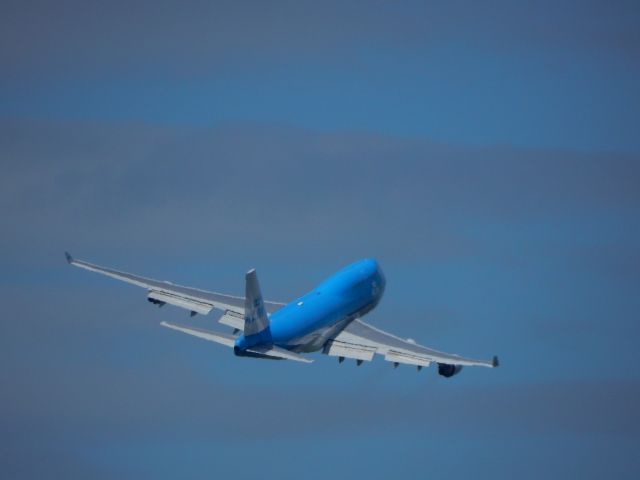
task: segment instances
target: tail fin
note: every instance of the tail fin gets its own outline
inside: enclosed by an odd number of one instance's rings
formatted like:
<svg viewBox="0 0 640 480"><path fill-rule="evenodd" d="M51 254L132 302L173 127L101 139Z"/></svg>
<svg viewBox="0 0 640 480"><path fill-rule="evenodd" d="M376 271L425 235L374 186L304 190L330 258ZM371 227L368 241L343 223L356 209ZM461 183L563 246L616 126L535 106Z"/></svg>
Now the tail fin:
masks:
<svg viewBox="0 0 640 480"><path fill-rule="evenodd" d="M244 326L244 333L245 337L256 335L266 330L266 334L270 335L269 327L270 323L265 308L255 268L246 273L245 305Z"/></svg>

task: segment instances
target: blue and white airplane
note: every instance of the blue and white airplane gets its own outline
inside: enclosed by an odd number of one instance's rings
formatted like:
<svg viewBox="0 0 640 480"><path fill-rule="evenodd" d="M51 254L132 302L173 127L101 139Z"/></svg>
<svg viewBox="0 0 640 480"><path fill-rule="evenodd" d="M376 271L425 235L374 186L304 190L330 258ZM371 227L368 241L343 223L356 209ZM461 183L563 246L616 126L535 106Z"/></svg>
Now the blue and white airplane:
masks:
<svg viewBox="0 0 640 480"><path fill-rule="evenodd" d="M232 334L206 330L195 327L162 322L163 326L233 348L235 355L267 359L284 359L309 363L313 361L301 354L318 351L331 356L337 356L340 363L346 358L356 359L358 366L364 361L371 361L376 353L397 367L400 363L416 366L418 370L436 362L440 376L450 377L460 372L463 366L498 367L498 359L494 356L491 361L476 360L434 350L417 344L412 339L403 339L378 329L359 319L377 306L384 292L386 280L376 260L366 259L355 262L328 278L312 291L287 304L264 301L255 269L246 273L245 298L175 285L169 282L150 279L77 260L66 253L67 262L72 265L109 276L147 289L147 300L161 307L168 304L189 310L192 316L198 313L207 315L215 308L224 311L218 322L234 329Z"/></svg>

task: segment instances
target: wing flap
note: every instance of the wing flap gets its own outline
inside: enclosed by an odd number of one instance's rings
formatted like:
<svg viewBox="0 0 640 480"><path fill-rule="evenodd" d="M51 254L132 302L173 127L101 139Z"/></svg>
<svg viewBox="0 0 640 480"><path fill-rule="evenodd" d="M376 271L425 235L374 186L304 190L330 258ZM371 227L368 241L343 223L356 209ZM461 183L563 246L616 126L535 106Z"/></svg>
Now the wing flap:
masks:
<svg viewBox="0 0 640 480"><path fill-rule="evenodd" d="M163 292L155 290L151 290L148 294L148 298L160 302L165 303L186 309L206 316L213 308L213 305L179 296L167 292Z"/></svg>
<svg viewBox="0 0 640 480"><path fill-rule="evenodd" d="M385 355L385 360L391 362L396 363L400 363L418 366L424 367L428 367L431 362L423 357L416 355L410 355L406 353L389 350Z"/></svg>
<svg viewBox="0 0 640 480"><path fill-rule="evenodd" d="M324 345L323 353L332 356L349 358L366 361L371 361L376 353L376 348L344 342L336 340L330 340Z"/></svg>
<svg viewBox="0 0 640 480"><path fill-rule="evenodd" d="M218 321L218 322L222 324L233 328L242 331L244 328L244 315L231 311L227 310Z"/></svg>

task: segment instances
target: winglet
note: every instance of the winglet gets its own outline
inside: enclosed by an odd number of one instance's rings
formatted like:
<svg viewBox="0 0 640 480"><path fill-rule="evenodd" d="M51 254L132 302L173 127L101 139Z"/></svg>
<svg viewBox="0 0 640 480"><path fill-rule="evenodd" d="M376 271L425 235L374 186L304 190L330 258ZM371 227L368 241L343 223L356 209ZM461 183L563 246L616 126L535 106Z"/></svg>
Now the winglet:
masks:
<svg viewBox="0 0 640 480"><path fill-rule="evenodd" d="M71 264L72 263L74 259L73 258L69 253L65 251L65 255L67 263Z"/></svg>
<svg viewBox="0 0 640 480"><path fill-rule="evenodd" d="M499 366L499 361L498 356L493 356L492 363L492 367L494 367L494 368Z"/></svg>

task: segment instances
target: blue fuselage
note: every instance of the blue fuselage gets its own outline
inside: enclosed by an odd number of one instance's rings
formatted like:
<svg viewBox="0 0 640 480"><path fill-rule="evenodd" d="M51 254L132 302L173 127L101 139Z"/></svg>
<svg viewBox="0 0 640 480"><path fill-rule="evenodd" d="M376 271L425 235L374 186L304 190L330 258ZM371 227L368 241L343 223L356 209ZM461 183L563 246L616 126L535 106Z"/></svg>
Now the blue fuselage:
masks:
<svg viewBox="0 0 640 480"><path fill-rule="evenodd" d="M327 340L335 336L353 320L367 313L377 305L383 294L385 287L385 278L376 260L372 259L364 259L349 265L324 281L315 289L278 310L270 316L270 338L274 345L298 352L311 352L321 349ZM236 348L243 350L256 344L256 339L246 337L242 335L236 340Z"/></svg>

